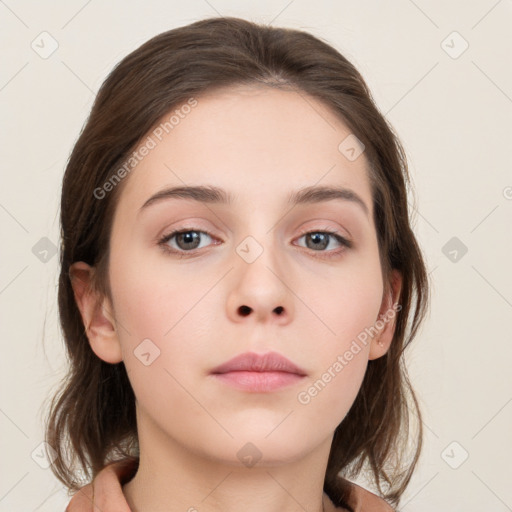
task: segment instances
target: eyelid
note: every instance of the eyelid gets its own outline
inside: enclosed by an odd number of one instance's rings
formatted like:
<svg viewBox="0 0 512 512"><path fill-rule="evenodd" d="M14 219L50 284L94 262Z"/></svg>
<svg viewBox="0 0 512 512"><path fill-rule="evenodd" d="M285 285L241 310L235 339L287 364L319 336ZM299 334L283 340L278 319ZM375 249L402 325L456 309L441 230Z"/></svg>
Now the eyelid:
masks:
<svg viewBox="0 0 512 512"><path fill-rule="evenodd" d="M153 241L156 242L160 241L161 239L174 233L175 234L180 232L189 231L198 231L203 232L213 237L212 230L204 226L205 223L203 219L199 218L194 218L190 219L186 219L178 220L170 225L161 230L155 237Z"/></svg>
<svg viewBox="0 0 512 512"><path fill-rule="evenodd" d="M337 228L333 226L325 225L326 226L318 227L315 226L311 227L312 226L301 228L299 230L299 234L302 235L310 233L319 232L335 233L336 234L343 238L348 240L349 238L338 229Z"/></svg>

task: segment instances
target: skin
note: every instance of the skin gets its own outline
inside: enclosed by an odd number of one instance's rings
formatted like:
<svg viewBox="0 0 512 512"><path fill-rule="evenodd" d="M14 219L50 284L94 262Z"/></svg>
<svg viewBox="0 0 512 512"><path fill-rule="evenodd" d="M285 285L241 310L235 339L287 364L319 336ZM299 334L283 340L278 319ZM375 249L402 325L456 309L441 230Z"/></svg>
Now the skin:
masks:
<svg viewBox="0 0 512 512"><path fill-rule="evenodd" d="M244 86L199 96L197 105L129 174L116 211L111 237L110 276L113 301L97 296L86 287L94 270L82 261L72 265L73 285L93 352L107 363L124 362L135 394L141 459L138 473L123 489L131 510L202 511L287 512L333 510L332 504L322 490L333 433L354 402L369 360L385 355L393 338L394 322L390 320L307 405L299 402L296 396L319 379L365 328L371 327L397 300L402 282L395 270L392 293L385 294L373 215L373 206L364 153L351 162L337 148L350 131L323 103L302 93ZM235 390L209 374L214 367L248 350L261 353L276 350L308 372L301 382L266 394ZM211 184L227 190L236 196L232 205L198 203L188 198L159 201L138 214L139 208L153 194L167 186ZM368 215L355 202L335 200L291 207L285 203L290 191L313 185L345 186L357 193L368 207ZM157 240L174 229L205 230L194 256L183 258L163 251ZM327 247L316 248L300 230L317 232L334 229L353 242L353 248L344 248L332 237ZM250 264L235 250L249 234L264 251ZM144 338L160 349L160 356L146 367L134 353ZM236 453L250 441L262 458L250 468L241 462ZM175 238L166 245L186 253L186 243ZM251 308L243 316L239 306Z"/></svg>

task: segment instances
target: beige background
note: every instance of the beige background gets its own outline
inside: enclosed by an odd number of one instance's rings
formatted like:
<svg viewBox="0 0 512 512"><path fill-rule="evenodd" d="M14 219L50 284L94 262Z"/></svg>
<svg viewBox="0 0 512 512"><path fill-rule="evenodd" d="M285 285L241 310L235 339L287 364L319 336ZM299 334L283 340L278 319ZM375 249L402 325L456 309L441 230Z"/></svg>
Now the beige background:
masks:
<svg viewBox="0 0 512 512"><path fill-rule="evenodd" d="M0 44L3 64L0 71L0 104L2 119L2 186L0 190L0 222L2 237L0 288L1 333L0 464L0 511L62 511L69 499L48 468L41 467L42 403L64 372L63 346L58 325L56 299L58 256L41 251L59 244L58 208L61 179L66 161L101 83L116 62L155 34L216 14L240 16L251 20L304 29L328 41L353 62L367 80L379 107L399 134L407 152L417 195L415 230L426 255L433 286L431 314L408 356L411 377L423 406L426 437L421 464L402 503L402 511L512 511L512 379L511 364L512 276L510 271L512 203L511 131L512 111L512 1L506 0L451 1L397 0L392 2L364 1L290 0L247 2L229 0L163 1L74 1L33 2L8 0L0 2ZM51 37L59 46L45 59L30 46L42 45L51 50ZM468 249L462 256L461 243Z"/></svg>

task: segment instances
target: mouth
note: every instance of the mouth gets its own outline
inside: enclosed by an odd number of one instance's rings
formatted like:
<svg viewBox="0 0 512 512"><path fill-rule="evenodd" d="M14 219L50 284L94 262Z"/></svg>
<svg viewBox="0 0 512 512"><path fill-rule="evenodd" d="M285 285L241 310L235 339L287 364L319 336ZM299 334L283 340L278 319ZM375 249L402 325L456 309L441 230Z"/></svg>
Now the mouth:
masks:
<svg viewBox="0 0 512 512"><path fill-rule="evenodd" d="M293 363L283 356L275 352L271 352L263 355L252 352L248 352L238 356L215 368L210 373L221 382L225 384L247 392L268 392L277 390L297 383L303 379L307 374L304 370Z"/></svg>

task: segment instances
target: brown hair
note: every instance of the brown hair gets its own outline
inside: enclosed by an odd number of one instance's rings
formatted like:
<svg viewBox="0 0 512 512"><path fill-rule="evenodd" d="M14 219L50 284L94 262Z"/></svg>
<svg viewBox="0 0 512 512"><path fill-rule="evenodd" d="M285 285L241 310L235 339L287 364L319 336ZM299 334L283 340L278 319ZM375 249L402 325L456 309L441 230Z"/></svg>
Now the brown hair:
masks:
<svg viewBox="0 0 512 512"><path fill-rule="evenodd" d="M154 125L173 108L191 98L218 88L247 84L265 84L271 87L292 89L320 100L332 110L364 144L369 171L384 285L389 290L389 270L398 269L403 278L399 301L403 309L397 317L393 342L385 356L369 361L362 385L353 405L335 432L323 488L335 504L345 507L350 494L350 486L345 478L354 478L365 468L381 494L396 506L412 475L421 451L423 431L419 406L409 381L403 359L404 350L414 338L425 315L428 303L428 278L421 251L410 226L407 195L410 180L404 151L394 131L379 112L361 75L347 59L327 43L304 31L260 25L239 18L223 17L206 19L157 35L120 61L101 86L88 119L69 158L63 179L61 203L61 244L58 298L61 325L70 363L69 373L52 400L46 426L46 441L58 453L51 470L71 490L77 490L83 483L76 480L78 460L85 473L93 478L108 463L123 457L138 457L138 447L134 394L123 363L109 364L97 357L90 347L71 284L69 270L72 262L83 261L95 267L94 287L102 296L111 297L108 274L109 242L115 208L126 178L100 201L94 192L111 178ZM418 417L417 432L411 436L409 419L412 412ZM410 437L413 442L410 458L406 448Z"/></svg>

